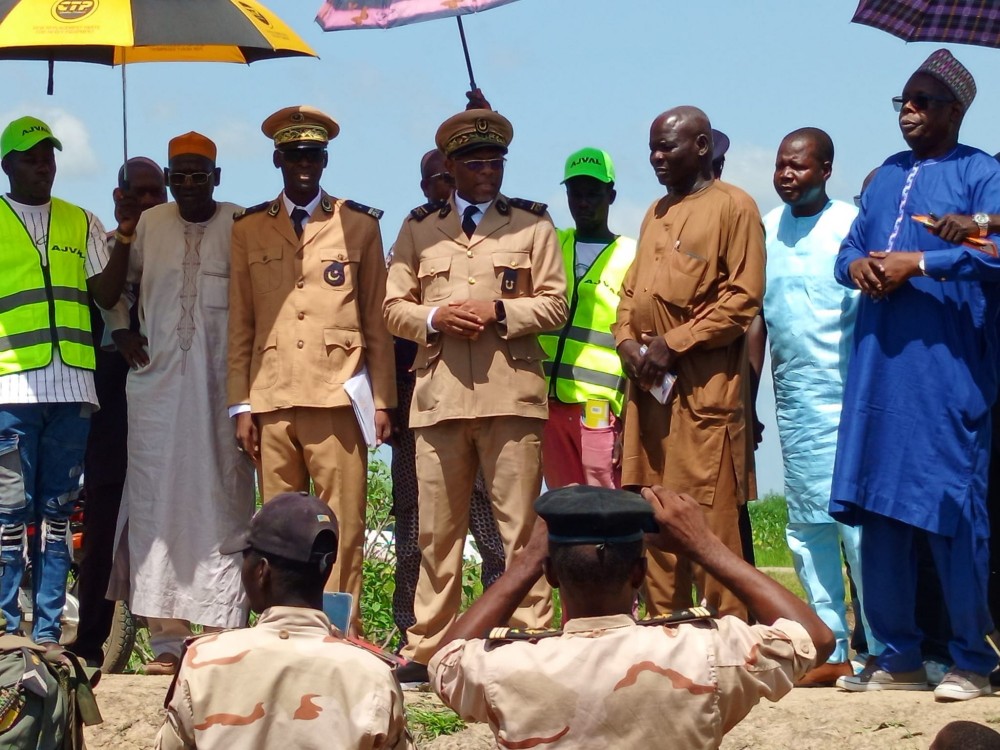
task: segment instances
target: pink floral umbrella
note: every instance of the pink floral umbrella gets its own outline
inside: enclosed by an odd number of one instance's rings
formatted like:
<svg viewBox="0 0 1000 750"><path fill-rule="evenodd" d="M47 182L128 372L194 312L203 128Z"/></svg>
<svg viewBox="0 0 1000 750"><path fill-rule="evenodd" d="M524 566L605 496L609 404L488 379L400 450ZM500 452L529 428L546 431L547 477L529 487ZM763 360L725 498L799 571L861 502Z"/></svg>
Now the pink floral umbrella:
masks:
<svg viewBox="0 0 1000 750"><path fill-rule="evenodd" d="M465 14L479 12L510 3L516 0L325 0L316 17L317 23L326 31L371 28L387 28L452 16L456 17L461 38L472 89L476 88L470 57L461 18Z"/></svg>

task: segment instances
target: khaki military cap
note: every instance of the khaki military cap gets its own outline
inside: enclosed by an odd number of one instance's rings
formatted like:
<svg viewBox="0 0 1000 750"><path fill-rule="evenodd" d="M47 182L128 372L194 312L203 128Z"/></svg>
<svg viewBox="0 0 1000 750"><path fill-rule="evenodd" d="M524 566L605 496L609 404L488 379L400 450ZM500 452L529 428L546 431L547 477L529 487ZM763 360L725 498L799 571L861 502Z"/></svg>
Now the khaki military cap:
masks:
<svg viewBox="0 0 1000 750"><path fill-rule="evenodd" d="M505 153L513 137L513 126L505 117L491 110L485 109L471 109L452 116L439 127L435 137L436 145L446 156L451 157L475 148L490 147L502 148Z"/></svg>
<svg viewBox="0 0 1000 750"><path fill-rule="evenodd" d="M337 122L317 108L306 105L299 105L281 109L265 119L261 127L263 133L269 138L273 139L276 148L321 148L338 135L340 128Z"/></svg>

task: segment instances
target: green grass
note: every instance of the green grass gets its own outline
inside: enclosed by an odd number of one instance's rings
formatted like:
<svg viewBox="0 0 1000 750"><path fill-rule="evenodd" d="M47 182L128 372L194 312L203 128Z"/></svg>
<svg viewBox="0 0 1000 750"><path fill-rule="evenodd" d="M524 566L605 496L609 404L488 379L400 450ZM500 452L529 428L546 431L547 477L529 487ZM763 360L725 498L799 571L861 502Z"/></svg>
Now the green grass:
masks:
<svg viewBox="0 0 1000 750"><path fill-rule="evenodd" d="M407 722L411 733L418 743L428 742L440 736L453 734L464 729L467 725L453 712L447 708L433 709L411 706L406 709Z"/></svg>

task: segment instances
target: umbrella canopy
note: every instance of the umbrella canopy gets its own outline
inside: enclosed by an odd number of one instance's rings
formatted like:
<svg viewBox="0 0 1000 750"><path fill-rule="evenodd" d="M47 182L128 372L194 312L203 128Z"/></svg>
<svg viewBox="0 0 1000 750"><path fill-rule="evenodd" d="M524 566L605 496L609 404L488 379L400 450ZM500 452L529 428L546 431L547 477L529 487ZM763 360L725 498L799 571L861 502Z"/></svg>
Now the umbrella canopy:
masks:
<svg viewBox="0 0 1000 750"><path fill-rule="evenodd" d="M316 56L315 52L284 22L256 0L0 0L0 59L35 59L115 64L156 61L252 62L264 59L292 56Z"/></svg>
<svg viewBox="0 0 1000 750"><path fill-rule="evenodd" d="M995 0L861 0L852 21L880 29L908 41L921 41L972 44L983 46L1000 47L1000 4Z"/></svg>
<svg viewBox="0 0 1000 750"><path fill-rule="evenodd" d="M327 0L319 11L316 20L325 31L367 28L386 28L439 18L461 15L478 12L514 2L515 0Z"/></svg>

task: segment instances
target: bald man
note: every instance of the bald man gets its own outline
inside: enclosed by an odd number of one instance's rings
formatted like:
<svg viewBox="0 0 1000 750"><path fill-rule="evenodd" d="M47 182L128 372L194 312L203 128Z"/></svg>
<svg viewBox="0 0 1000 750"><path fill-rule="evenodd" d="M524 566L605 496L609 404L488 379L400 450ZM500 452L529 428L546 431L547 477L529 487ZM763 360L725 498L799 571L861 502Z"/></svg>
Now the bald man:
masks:
<svg viewBox="0 0 1000 750"><path fill-rule="evenodd" d="M622 485L635 488L660 484L681 489L700 502L711 530L735 553L742 551L737 508L755 493L746 330L761 307L764 288L764 232L755 202L741 189L713 178L713 134L707 115L695 107L678 107L657 116L650 128L650 163L667 194L652 204L643 221L635 261L625 279L613 334L630 383L625 414ZM651 549L646 583L648 612L655 617L692 606L692 584L697 585L698 595L722 613L746 617L746 607L724 586L688 559ZM677 376L669 394L664 386Z"/></svg>

